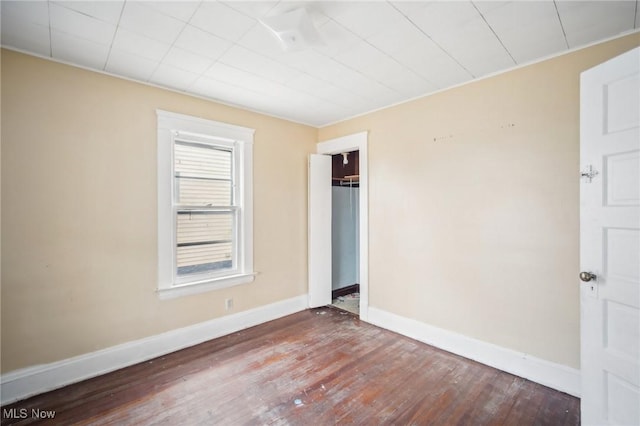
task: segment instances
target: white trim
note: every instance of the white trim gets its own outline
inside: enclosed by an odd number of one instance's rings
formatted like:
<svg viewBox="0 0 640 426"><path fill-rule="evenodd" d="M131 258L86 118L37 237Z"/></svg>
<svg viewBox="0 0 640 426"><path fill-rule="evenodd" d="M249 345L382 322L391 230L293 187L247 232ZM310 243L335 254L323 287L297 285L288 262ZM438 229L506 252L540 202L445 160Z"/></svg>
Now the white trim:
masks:
<svg viewBox="0 0 640 426"><path fill-rule="evenodd" d="M162 300L170 299L183 296L198 294L213 290L221 289L242 284L246 284L254 281L256 273L252 273L250 274L242 274L230 276L225 276L221 277L194 283L190 283L185 285L177 285L171 288L159 289L157 290L159 298Z"/></svg>
<svg viewBox="0 0 640 426"><path fill-rule="evenodd" d="M433 326L372 307L369 307L369 322L375 325L392 331L464 357L532 381L568 394L579 397L581 393L581 377L580 370L541 359L527 354L472 338Z"/></svg>
<svg viewBox="0 0 640 426"><path fill-rule="evenodd" d="M34 366L4 374L0 377L1 401L3 405L35 395L145 361L247 328L304 310L307 306L307 294L295 297L235 314L226 316L130 342L49 364Z"/></svg>
<svg viewBox="0 0 640 426"><path fill-rule="evenodd" d="M322 142L317 144L317 154L335 154L347 151L359 150L359 209L360 213L359 220L359 255L360 263L359 267L360 287L360 319L368 322L369 289L368 270L369 272L368 239L369 234L368 213L368 131L361 132Z"/></svg>
<svg viewBox="0 0 640 426"><path fill-rule="evenodd" d="M158 231L158 296L162 299L184 296L246 283L253 281L253 174L252 170L253 160L252 150L253 146L254 129L156 109L157 117L157 173ZM176 223L175 219L177 208L173 201L173 151L176 135L184 135L187 139L210 140L217 145L222 145L233 150L234 189L237 202L236 207L240 207L235 237L234 269L224 273L182 277L176 277Z"/></svg>
<svg viewBox="0 0 640 426"><path fill-rule="evenodd" d="M255 129L245 127L211 120L193 116L182 114L161 110L156 110L159 126L161 128L169 130L173 130L171 124L179 122L181 129L194 134L211 135L226 138L230 140L240 139L248 143L253 143L253 137L255 133Z"/></svg>

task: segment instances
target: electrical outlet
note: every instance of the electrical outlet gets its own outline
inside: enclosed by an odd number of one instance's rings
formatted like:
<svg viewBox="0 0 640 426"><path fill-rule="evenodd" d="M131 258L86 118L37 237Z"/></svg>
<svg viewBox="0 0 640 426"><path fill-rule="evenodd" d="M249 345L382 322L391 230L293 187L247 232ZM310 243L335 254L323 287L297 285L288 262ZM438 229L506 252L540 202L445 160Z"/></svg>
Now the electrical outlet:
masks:
<svg viewBox="0 0 640 426"><path fill-rule="evenodd" d="M232 298L229 298L225 299L225 308L226 310L230 310L233 309L233 300Z"/></svg>

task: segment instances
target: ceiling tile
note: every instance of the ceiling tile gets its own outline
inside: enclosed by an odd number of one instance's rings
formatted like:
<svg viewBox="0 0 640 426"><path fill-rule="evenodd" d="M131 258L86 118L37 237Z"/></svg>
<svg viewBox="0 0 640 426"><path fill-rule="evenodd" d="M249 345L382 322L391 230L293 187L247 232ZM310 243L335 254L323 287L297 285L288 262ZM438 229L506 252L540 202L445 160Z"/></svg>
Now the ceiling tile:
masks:
<svg viewBox="0 0 640 426"><path fill-rule="evenodd" d="M35 3L31 4L17 4L14 2L1 2L2 11L0 28L2 45L45 56L50 56L50 34L46 4ZM28 10L33 10L33 15L29 14Z"/></svg>
<svg viewBox="0 0 640 426"><path fill-rule="evenodd" d="M634 28L634 24L636 8L636 2L630 1L556 1L558 11L566 34L568 45L572 48L584 44L616 35Z"/></svg>
<svg viewBox="0 0 640 426"><path fill-rule="evenodd" d="M287 87L330 101L344 107L349 107L366 108L367 101L360 96L338 87L328 82L307 74L300 74L288 83Z"/></svg>
<svg viewBox="0 0 640 426"><path fill-rule="evenodd" d="M328 16L330 12L340 10L348 6L349 2L343 1L316 1L312 2L307 0L300 0L288 1L281 1L270 10L268 12L266 16L277 16L295 10L303 8L306 10L312 22L316 28L320 27L330 19Z"/></svg>
<svg viewBox="0 0 640 426"><path fill-rule="evenodd" d="M384 31L371 37L367 38L367 41L378 49L387 54L392 56L397 52L403 49L405 46L414 44L425 38L429 38L425 34L413 25L402 24L400 25L386 27Z"/></svg>
<svg viewBox="0 0 640 426"><path fill-rule="evenodd" d="M504 1L498 1L490 0L492 1L475 0L471 0L474 6L484 15L488 13L492 12L497 9L509 8L509 7L514 5L514 0ZM553 3L554 0L535 0L541 2L549 2Z"/></svg>
<svg viewBox="0 0 640 426"><path fill-rule="evenodd" d="M397 100L398 93L410 97L424 94L425 92L435 90L436 86L395 59L372 46L367 42L363 41L352 49L336 57L336 59L353 69L376 81L380 84L391 89L397 93L389 93L387 98Z"/></svg>
<svg viewBox="0 0 640 426"><path fill-rule="evenodd" d="M242 46L255 52L259 52L264 55L273 58L281 56L284 52L277 39L273 36L269 30L262 25L259 24L254 26L241 37L237 42L237 44Z"/></svg>
<svg viewBox="0 0 640 426"><path fill-rule="evenodd" d="M112 43L116 29L116 26L73 10L67 8L54 3L50 3L49 8L51 28L70 35L108 46Z"/></svg>
<svg viewBox="0 0 640 426"><path fill-rule="evenodd" d="M238 105L239 104L249 104L252 100L260 98L261 95L255 92L214 79L203 76L200 76L191 86L188 91L210 98Z"/></svg>
<svg viewBox="0 0 640 426"><path fill-rule="evenodd" d="M53 2L66 8L71 9L94 18L116 25L118 24L124 4L124 0L115 1L109 0L103 1L59 1Z"/></svg>
<svg viewBox="0 0 640 426"><path fill-rule="evenodd" d="M161 85L180 90L185 90L199 77L197 74L190 72L164 64L160 64L153 74L149 81Z"/></svg>
<svg viewBox="0 0 640 426"><path fill-rule="evenodd" d="M304 50L292 52L282 53L272 58L296 70L307 72L314 75L321 72L324 72L318 69L324 67L330 64L336 64L337 62L313 50Z"/></svg>
<svg viewBox="0 0 640 426"><path fill-rule="evenodd" d="M118 28L113 44L113 48L130 54L135 55L157 62L159 62L169 50L170 45L162 42L145 37L122 28Z"/></svg>
<svg viewBox="0 0 640 426"><path fill-rule="evenodd" d="M285 87L277 83L248 72L217 62L210 69L205 72L204 76L211 78L230 84L245 88L259 93L272 94L282 91Z"/></svg>
<svg viewBox="0 0 640 426"><path fill-rule="evenodd" d="M480 14L470 2L466 1L462 2L443 2L433 3L409 16L430 38L476 77L481 76L506 67L513 66L514 62Z"/></svg>
<svg viewBox="0 0 640 426"><path fill-rule="evenodd" d="M378 80L382 84L395 90L405 97L415 97L437 90L436 86L408 68L399 67L390 70Z"/></svg>
<svg viewBox="0 0 640 426"><path fill-rule="evenodd" d="M308 115L309 112L313 114L314 118L323 113L331 113L343 116L346 112L346 108L340 106L333 102L304 93L291 90L291 91L279 94L279 102L274 106L279 109L278 114L284 116L291 115L295 115L301 118Z"/></svg>
<svg viewBox="0 0 640 426"><path fill-rule="evenodd" d="M397 60L425 78L439 88L443 88L469 80L473 77L463 68L429 39L425 38L411 45L407 45L401 50L394 55Z"/></svg>
<svg viewBox="0 0 640 426"><path fill-rule="evenodd" d="M377 82L361 74L354 72L346 72L341 75L340 79L335 81L336 85L345 89L347 89L369 100L397 99L398 93L392 89Z"/></svg>
<svg viewBox="0 0 640 426"><path fill-rule="evenodd" d="M430 36L451 33L456 31L471 21L479 18L479 14L469 1L456 1L452 2L428 2L421 7L411 11L407 16L412 21L424 32Z"/></svg>
<svg viewBox="0 0 640 426"><path fill-rule="evenodd" d="M330 100L321 99L310 94L286 87L283 86L274 90L268 90L261 92L268 95L278 102L281 106L291 111L298 109L304 109L307 105L311 108L315 108L315 105L322 104L328 107L341 108L338 104Z"/></svg>
<svg viewBox="0 0 640 426"><path fill-rule="evenodd" d="M7 22L14 20L47 26L49 25L49 12L47 2L41 1L1 1L0 6L3 26Z"/></svg>
<svg viewBox="0 0 640 426"><path fill-rule="evenodd" d="M448 52L476 77L482 76L496 71L514 66L515 62L482 18L477 18L460 27L458 31L444 35L433 36L433 39ZM471 44L469 40L475 41Z"/></svg>
<svg viewBox="0 0 640 426"><path fill-rule="evenodd" d="M190 25L186 25L184 29L175 41L174 46L178 47L204 57L211 59L217 59L232 46L232 43L228 41L213 35Z"/></svg>
<svg viewBox="0 0 640 426"><path fill-rule="evenodd" d="M347 6L343 8L336 13L330 13L330 17L344 26L357 35L363 38L369 37L381 32L388 26L394 26L398 24L402 24L406 22L406 18L393 7L386 2L349 2Z"/></svg>
<svg viewBox="0 0 640 426"><path fill-rule="evenodd" d="M44 56L50 56L50 36L49 29L41 26L25 22L13 21L8 24L2 24L1 34L2 46L9 47Z"/></svg>
<svg viewBox="0 0 640 426"><path fill-rule="evenodd" d="M175 18L170 17L150 7L147 7L144 2L126 2L119 25L121 27L149 38L167 43L173 43L186 24Z"/></svg>
<svg viewBox="0 0 640 426"><path fill-rule="evenodd" d="M211 98L218 99L219 87L226 87L235 88L235 86L231 86L218 80L212 79L205 76L201 76L189 87L188 91L192 93Z"/></svg>
<svg viewBox="0 0 640 426"><path fill-rule="evenodd" d="M559 52L567 48L563 33L553 0L541 0L536 2L476 2L475 4L517 63L522 63Z"/></svg>
<svg viewBox="0 0 640 426"><path fill-rule="evenodd" d="M356 72L332 58L328 58L314 51L302 51L288 57L286 63L295 68L325 81L333 81L337 80L339 76L346 72Z"/></svg>
<svg viewBox="0 0 640 426"><path fill-rule="evenodd" d="M319 121L327 115L319 112L315 103L311 103L314 98L310 97L300 100L292 97L291 93L282 93L276 97L263 94L203 76L198 79L191 87L190 91L227 104L234 105L256 111L263 112L268 114L314 125L319 125L325 121ZM345 113L342 109L332 105L330 111L338 116Z"/></svg>
<svg viewBox="0 0 640 426"><path fill-rule="evenodd" d="M105 69L106 71L117 75L121 75L130 78L143 81L147 81L150 77L158 65L157 61L150 60L136 55L113 48L110 53Z"/></svg>
<svg viewBox="0 0 640 426"><path fill-rule="evenodd" d="M289 89L278 94L279 103L281 108L285 110L292 111L296 109L307 108L314 110L321 108L321 105L337 108L338 106L331 102L321 99L309 94L291 89Z"/></svg>
<svg viewBox="0 0 640 426"><path fill-rule="evenodd" d="M97 43L62 32L55 30L51 30L51 43L52 57L61 60L91 68L102 70L105 65L109 51L109 46Z"/></svg>
<svg viewBox="0 0 640 426"><path fill-rule="evenodd" d="M182 0L184 1L145 1L144 5L164 14L187 23L200 5L200 1Z"/></svg>
<svg viewBox="0 0 640 426"><path fill-rule="evenodd" d="M230 41L236 41L252 27L257 24L257 21L244 15L222 3L207 2L203 2L189 22L194 26L215 35Z"/></svg>
<svg viewBox="0 0 640 426"><path fill-rule="evenodd" d="M418 13L421 13L422 10L427 7L435 1L419 1L411 0L409 1L394 1L390 2L390 5L395 8L399 11L406 16Z"/></svg>
<svg viewBox="0 0 640 426"><path fill-rule="evenodd" d="M317 28L324 45L313 48L313 49L329 57L333 57L351 48L355 45L362 41L362 39L347 29L342 25L332 20L329 20L325 23Z"/></svg>
<svg viewBox="0 0 640 426"><path fill-rule="evenodd" d="M638 25L638 1L482 1L303 1L186 0L26 1L4 1L0 2L2 44L8 47L57 58L83 66L101 69L116 75L178 89L242 107L311 124L322 125L462 83L492 72L512 68L514 64L536 60L566 49L608 38ZM279 43L258 20L266 16L274 16L305 7L327 45L303 51L284 52Z"/></svg>
<svg viewBox="0 0 640 426"><path fill-rule="evenodd" d="M336 56L335 59L343 64L372 78L376 79L387 73L389 69L394 68L397 64L394 59L374 47L366 41L362 41L353 46L352 48Z"/></svg>
<svg viewBox="0 0 640 426"><path fill-rule="evenodd" d="M299 71L258 54L240 46L237 45L228 50L218 61L234 67L244 70L280 83L286 83L299 74Z"/></svg>
<svg viewBox="0 0 640 426"><path fill-rule="evenodd" d="M277 1L269 1L265 0L259 1L243 1L233 0L231 1L223 1L222 3L242 14L255 19L260 19L267 15L279 2Z"/></svg>
<svg viewBox="0 0 640 426"><path fill-rule="evenodd" d="M331 58L324 58L312 51L295 52L297 54L288 58L296 58L295 62L289 59L291 65L318 79L328 82L351 93L355 94L367 100L375 99L378 97L387 98L397 96L397 92L381 84L359 72Z"/></svg>
<svg viewBox="0 0 640 426"><path fill-rule="evenodd" d="M171 66L186 71L197 74L197 75L201 74L209 68L213 64L213 60L199 55L194 54L174 46L169 51L162 60L162 64Z"/></svg>

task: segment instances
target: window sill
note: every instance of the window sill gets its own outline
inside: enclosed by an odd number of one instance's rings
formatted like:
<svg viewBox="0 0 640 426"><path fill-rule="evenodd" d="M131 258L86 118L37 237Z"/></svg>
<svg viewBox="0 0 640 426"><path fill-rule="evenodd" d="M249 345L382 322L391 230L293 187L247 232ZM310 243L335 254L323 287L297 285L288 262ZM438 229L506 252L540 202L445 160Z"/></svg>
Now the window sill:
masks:
<svg viewBox="0 0 640 426"><path fill-rule="evenodd" d="M256 273L250 273L246 274L240 274L186 284L178 285L168 288L164 288L158 289L158 297L162 300L170 299L184 296L197 294L238 285L249 283L254 281Z"/></svg>

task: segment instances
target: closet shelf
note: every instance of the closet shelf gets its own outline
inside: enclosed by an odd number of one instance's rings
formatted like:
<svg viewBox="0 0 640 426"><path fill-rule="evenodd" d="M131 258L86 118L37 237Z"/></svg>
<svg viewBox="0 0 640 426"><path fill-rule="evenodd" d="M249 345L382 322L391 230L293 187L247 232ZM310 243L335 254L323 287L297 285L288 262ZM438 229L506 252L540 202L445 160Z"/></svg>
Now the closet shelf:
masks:
<svg viewBox="0 0 640 426"><path fill-rule="evenodd" d="M358 185L359 183L359 175L351 175L340 178L332 178L332 180L337 181L338 181L340 186L345 185Z"/></svg>
<svg viewBox="0 0 640 426"><path fill-rule="evenodd" d="M350 176L345 176L341 178L332 178L333 180L344 181L359 181L359 175L348 175Z"/></svg>

